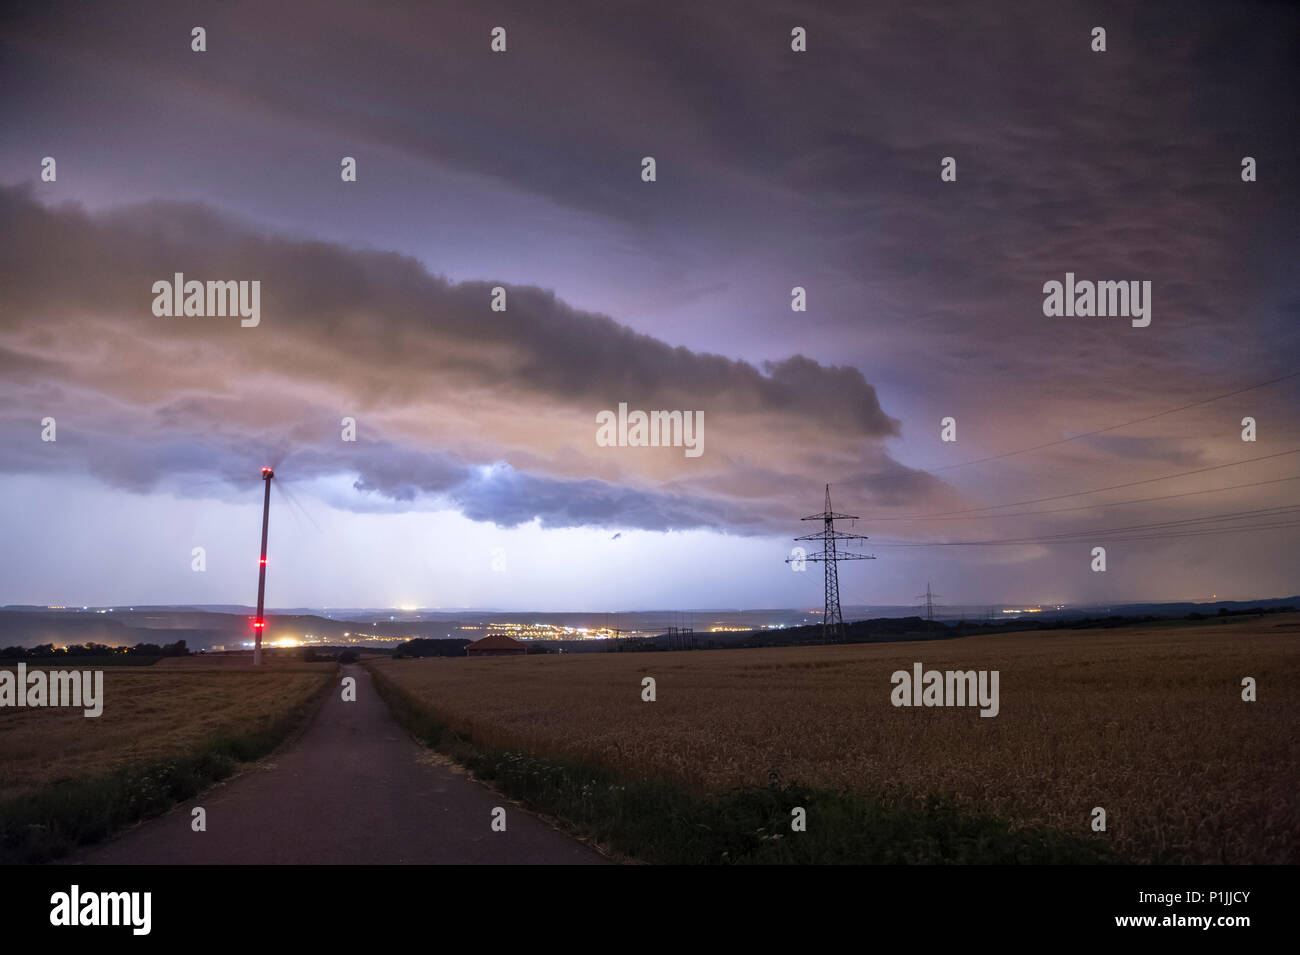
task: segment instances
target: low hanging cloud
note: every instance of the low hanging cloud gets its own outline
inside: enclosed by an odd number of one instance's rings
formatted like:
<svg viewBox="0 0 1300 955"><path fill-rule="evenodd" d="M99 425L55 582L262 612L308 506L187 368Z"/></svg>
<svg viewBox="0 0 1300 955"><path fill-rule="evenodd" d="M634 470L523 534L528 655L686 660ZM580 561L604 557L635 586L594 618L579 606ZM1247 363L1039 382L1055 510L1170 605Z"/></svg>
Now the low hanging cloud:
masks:
<svg viewBox="0 0 1300 955"><path fill-rule="evenodd" d="M657 529L709 526L748 533L783 525L812 487L848 475L898 470L881 443L901 432L858 369L826 366L798 355L755 365L667 344L603 316L573 309L547 290L487 281L452 284L409 256L273 235L197 204L153 202L92 215L77 206L46 207L26 188L0 188L0 229L19 238L0 250L0 368L0 432L10 450L2 467L12 472L83 471L110 485L133 490L236 486L268 461L296 479L352 475L357 509L371 509L377 497L397 507L450 506L475 519L513 525L536 519L549 526L609 525ZM596 445L596 414L624 402L632 408L704 412L705 454L690 459L674 448L609 448ZM261 321L243 328L238 317L154 316L152 285L177 273L189 280L260 281ZM903 494L894 486L886 503L915 505L944 492L940 482L916 471ZM38 422L47 415L59 422L56 445L40 443ZM357 421L357 441L342 441L342 418ZM496 285L506 288L506 311L489 308Z"/></svg>

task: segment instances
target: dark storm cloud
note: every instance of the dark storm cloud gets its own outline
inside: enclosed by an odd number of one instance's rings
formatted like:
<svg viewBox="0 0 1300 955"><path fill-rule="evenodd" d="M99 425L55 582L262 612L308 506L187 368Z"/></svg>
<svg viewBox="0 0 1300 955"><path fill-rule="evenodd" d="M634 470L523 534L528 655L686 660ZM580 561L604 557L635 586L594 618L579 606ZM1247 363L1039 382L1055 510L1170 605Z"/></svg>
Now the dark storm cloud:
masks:
<svg viewBox="0 0 1300 955"><path fill-rule="evenodd" d="M392 150L631 228L634 255L660 265L673 284L719 287L706 272L770 234L817 300L856 304L815 311L807 330L833 354L857 338L888 341L895 375L925 375L931 395L954 391L945 378L969 379L997 360L1005 338L1030 357L1052 351L1056 361L1016 362L1017 378L1040 386L1061 381L1061 364L1097 375L1096 363L1184 375L1204 368L1208 352L1237 363L1269 362L1276 342L1300 345L1295 325L1261 303L1285 279L1275 250L1260 258L1252 246L1288 235L1280 230L1300 212L1282 173L1298 150L1296 125L1279 116L1276 104L1297 93L1295 17L1276 4L1226 14L1210 3L1045 7L1012 15L1005 4L566 4L564 14L515 4L390 4L361 18L349 4L314 4L308 17L291 5L258 11L256 43L228 39L246 28L247 7L201 7L212 39L212 55L196 59L182 46L193 12L90 9L72 19L34 11L10 24L16 50L58 64L90 64L126 87L156 90L161 76L199 104L223 104L357 144L357 150ZM1143 340L1042 320L1041 284L1070 270L1082 276L1151 278L1157 291L1155 327ZM982 414L1009 402L992 374L974 401ZM1241 155L1255 155L1268 175L1246 188L1236 176ZM487 50L487 29L504 23L510 32L510 53L496 57ZM662 172L652 188L635 180L641 155L656 155ZM789 29L796 22L809 29L810 53L788 52ZM580 384L561 364L527 370L552 377L549 387ZM733 316L751 335L774 337L772 320ZM938 182L939 158L958 159L960 184ZM1108 28L1109 51L1089 50L1089 30ZM1070 393L1086 385L1083 374L1066 370ZM1050 395L1053 419L1073 413Z"/></svg>
<svg viewBox="0 0 1300 955"><path fill-rule="evenodd" d="M494 312L488 307L494 282L449 283L426 272L416 260L398 254L354 251L323 243L269 237L246 231L204 209L161 202L133 211L92 218L72 207L46 211L20 190L0 191L0 226L23 241L11 244L0 259L0 279L6 287L6 330L15 335L38 334L37 310L115 316L102 324L103 334L126 334L169 341L222 342L233 372L261 370L316 377L348 371L357 387L382 401L403 401L430 390L429 376L441 374L527 396L607 402L620 395L657 404L686 398L713 409L782 412L814 421L823 417L861 437L876 438L897 434L897 422L883 414L874 391L855 368L826 368L799 356L765 365L766 375L746 363L672 347L601 316L573 310L544 289L511 287L508 311ZM220 319L156 319L149 311L154 280L170 280L176 271L188 279L255 278L261 280L266 335ZM123 381L125 396L161 393L154 380Z"/></svg>
<svg viewBox="0 0 1300 955"><path fill-rule="evenodd" d="M31 445L6 461L9 469L81 467L114 486L147 491L178 471L205 471L221 480L288 457L299 477L354 472L356 490L410 503L422 495L441 495L471 516L512 524L538 517L548 524L604 522L659 528L723 523L740 527L761 522L680 474L682 491L657 493L625 461L598 482L586 472L605 449L595 447L595 412L627 401L635 408L703 409L714 454L738 465L762 454L770 428L790 430L792 452L802 444L885 458L874 441L897 433L897 422L883 412L874 390L856 369L824 366L799 356L767 363L761 371L743 362L669 346L602 316L576 311L541 288L510 288L507 311L490 311L491 282L449 284L408 257L267 235L196 206L162 202L91 217L74 206L43 208L24 190L0 189L0 229L23 238L0 251L0 280L7 292L0 314L4 352L44 371L39 381L17 375L7 387L10 438L47 412L60 421L62 457ZM180 271L189 279L258 279L262 284L261 325L243 329L236 317L154 317L152 284ZM529 460L537 474L506 473L491 481L478 480L473 469L516 457ZM362 434L381 433L380 442L343 443L334 422L349 413L362 417ZM803 466L791 456L784 480Z"/></svg>
<svg viewBox="0 0 1300 955"><path fill-rule="evenodd" d="M484 520L784 529L827 480L852 492L858 513L960 508L946 476L989 502L1040 496L1241 458L1237 421L1255 414L1272 451L1300 438L1293 391L1273 389L1126 430L951 472L957 462L1103 428L1279 374L1298 354L1296 236L1300 20L1288 4L576 3L500 4L51 4L6 10L0 64L5 182L27 181L52 141L70 172L41 202L79 188L106 206L123 194L206 196L214 205L286 218L286 193L351 242L354 231L413 257L290 238L189 204L160 203L91 216L0 194L4 221L0 413L10 470L84 467L116 485L142 490L187 466L227 476L284 460L300 475L348 475L350 508L402 508L436 498ZM603 454L591 444L592 413L620 402L705 410L707 454L694 466L673 455ZM264 318L260 329L151 318L143 288L179 269L193 278L262 278ZM1085 279L1146 279L1154 284L1152 326L1044 318L1041 285L1070 271ZM513 287L505 278L554 246L579 263L567 280ZM622 289L637 317L573 309L601 279ZM464 241L467 259L505 263L459 270L477 280L455 284L431 274ZM34 415L59 414L61 451L31 446ZM362 181L340 197L336 163L342 153L361 156ZM496 273L511 292L507 314L484 309ZM348 413L361 419L361 441L342 447L337 422ZM796 282L809 287L810 311L793 316L786 296ZM206 23L210 53L188 52L189 27ZM488 29L507 26L511 52L489 53ZM957 417L960 443L939 445L938 420ZM808 27L809 54L789 53L791 25ZM937 469L900 465L881 444L901 435L903 457ZM659 159L658 183L637 180L643 155ZM942 156L957 158L959 182L938 181ZM1243 155L1259 159L1259 182L1240 182ZM1092 53L1089 31L1106 26L1109 51Z"/></svg>
<svg viewBox="0 0 1300 955"><path fill-rule="evenodd" d="M714 527L735 530L760 530L762 523L742 507L723 501L714 501L698 496L646 492L593 480L559 481L515 471L507 466L498 466L476 473L449 493L464 516L512 527L539 517L542 527L619 526L657 530Z"/></svg>

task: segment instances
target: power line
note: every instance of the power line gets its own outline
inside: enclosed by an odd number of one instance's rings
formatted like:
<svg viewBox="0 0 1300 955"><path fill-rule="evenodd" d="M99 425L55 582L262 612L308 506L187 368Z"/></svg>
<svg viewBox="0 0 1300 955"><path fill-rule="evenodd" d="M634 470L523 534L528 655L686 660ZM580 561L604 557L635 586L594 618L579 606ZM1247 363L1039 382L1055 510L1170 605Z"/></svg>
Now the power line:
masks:
<svg viewBox="0 0 1300 955"><path fill-rule="evenodd" d="M978 507L939 513L932 515L913 515L913 517L945 517L968 514L978 511L991 510L1047 502L1141 485L1209 472L1269 459L1300 453L1300 448L1289 450L1228 463L1152 478L1122 483L1089 490L1001 504Z"/></svg>
<svg viewBox="0 0 1300 955"><path fill-rule="evenodd" d="M1279 505L1257 509L1202 517L1175 519L1165 521L1149 522L1099 530L1090 530L1074 532L1063 532L1057 535L1043 535L1044 539L1065 538L1132 531L1143 531L1166 527L1174 527L1185 525L1217 522L1264 515L1277 516L1300 509L1300 505Z"/></svg>
<svg viewBox="0 0 1300 955"><path fill-rule="evenodd" d="M876 542L878 547L990 546L998 545L1017 546L1058 543L1077 543L1090 538L1097 539L1104 536L1101 531L1094 534L1068 538L1036 538L966 541L908 542ZM1251 525L1239 527L1187 530L1171 533L1105 537L1106 542L1161 540L1258 530L1272 530L1300 526L1300 521Z"/></svg>
<svg viewBox="0 0 1300 955"><path fill-rule="evenodd" d="M1289 505L1277 505L1245 511L1229 512L1207 516L1148 522L1100 529L1092 528L1049 534L1032 535L1024 538L1005 538L1009 541L1046 541L1124 532L1143 531L1194 524L1208 523L1245 518L1252 518L1264 515L1277 516L1300 509L1300 503Z"/></svg>
<svg viewBox="0 0 1300 955"><path fill-rule="evenodd" d="M277 489L291 507L291 514L295 508L308 520L318 533L321 532L321 528L307 509L298 498L296 494L292 493L287 485L282 480L277 483ZM297 519L296 513L294 518Z"/></svg>
<svg viewBox="0 0 1300 955"><path fill-rule="evenodd" d="M1299 376L1300 370L1222 394L1192 402L1133 420L1024 448L946 465L931 467L919 467L912 469L928 472L939 472L1018 455L1121 429L1237 395ZM862 478L857 481L880 483L890 480L897 480L911 475L898 475L892 478ZM846 481L841 483L858 483Z"/></svg>
<svg viewBox="0 0 1300 955"><path fill-rule="evenodd" d="M1253 525L1229 528L1217 528L1166 534L1143 536L1133 536L1109 538L1109 540L1122 542L1156 540L1167 540L1188 537L1193 537L1258 530L1266 531L1282 529L1292 527L1300 527L1300 520L1290 522Z"/></svg>
<svg viewBox="0 0 1300 955"><path fill-rule="evenodd" d="M994 514L959 516L934 515L906 517L876 517L871 519L876 522L891 521L959 520L1006 518L1047 515L1081 510L1111 507L1165 500L1246 488L1256 487L1291 481L1300 480L1300 475L1290 477L1271 479L1263 481L1242 483L1222 487L1160 495L1126 501L1106 502L1035 511L1029 511L1010 514Z"/></svg>
<svg viewBox="0 0 1300 955"><path fill-rule="evenodd" d="M1231 528L1220 528L1183 531L1185 532L1107 538L1107 542L1116 542L1162 540L1260 530L1274 530L1292 527L1300 527L1300 521L1254 525ZM1051 543L1077 543L1086 537L1075 539L1047 539L1043 540L1030 538L1015 540L915 542L877 542L876 546L883 547L979 546L1004 545L1018 546Z"/></svg>
<svg viewBox="0 0 1300 955"><path fill-rule="evenodd" d="M1300 376L1300 370L1227 393L1189 403L1178 407L1105 428L1095 430L1018 450L985 457L929 470L946 470L971 464L1000 459L1105 433L1149 421L1161 417L1206 404L1295 377Z"/></svg>
<svg viewBox="0 0 1300 955"><path fill-rule="evenodd" d="M1003 545L1073 542L1085 539L1136 540L1166 537L1195 536L1199 534L1295 526L1291 523L1244 525L1232 528L1196 528L1191 526L1247 518L1290 516L1299 509L1300 505L1283 505L1273 507L1201 517L1146 523L1099 529L1086 529L1046 535L973 541L907 542L877 542L879 546L897 547ZM1169 534L1146 534L1163 528L1177 528Z"/></svg>

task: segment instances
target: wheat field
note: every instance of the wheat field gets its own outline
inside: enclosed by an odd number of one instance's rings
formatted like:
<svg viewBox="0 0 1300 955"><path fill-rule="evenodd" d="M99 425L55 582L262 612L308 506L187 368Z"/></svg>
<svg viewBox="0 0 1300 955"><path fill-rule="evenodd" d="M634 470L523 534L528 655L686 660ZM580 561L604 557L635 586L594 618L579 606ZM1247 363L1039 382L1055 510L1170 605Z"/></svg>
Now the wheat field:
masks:
<svg viewBox="0 0 1300 955"><path fill-rule="evenodd" d="M921 805L927 796L944 796L971 810L992 812L1018 825L1045 825L1067 832L1088 835L1094 807L1104 807L1113 847L1130 858L1232 863L1300 861L1300 654L1300 614L1111 630L1027 632L915 643L671 653L582 654L466 659L381 660L371 664L447 723L485 746L523 749L538 755L595 761L627 776L667 778L704 792L777 781L856 791L896 805ZM1000 714L983 719L976 708L893 707L890 674L916 662L930 669L1000 671ZM1258 702L1242 701L1242 677L1257 680ZM644 676L656 679L656 701L641 701Z"/></svg>
<svg viewBox="0 0 1300 955"><path fill-rule="evenodd" d="M81 708L0 708L0 803L58 781L89 778L123 768L188 754L218 735L254 731L271 726L318 691L336 671L334 663L269 663L260 670L205 664L196 659L149 667L104 667L104 710L99 718L85 718ZM43 664L30 669L67 669Z"/></svg>

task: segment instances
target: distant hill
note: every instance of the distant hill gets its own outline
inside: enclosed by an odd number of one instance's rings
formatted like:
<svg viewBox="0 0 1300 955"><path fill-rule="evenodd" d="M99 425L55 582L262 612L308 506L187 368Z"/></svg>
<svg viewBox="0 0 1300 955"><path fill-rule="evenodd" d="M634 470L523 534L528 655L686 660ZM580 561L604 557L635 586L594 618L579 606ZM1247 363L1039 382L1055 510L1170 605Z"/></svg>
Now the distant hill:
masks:
<svg viewBox="0 0 1300 955"><path fill-rule="evenodd" d="M1207 603L1184 602L1178 603L1142 603L1115 605L1109 609L1116 614L1133 615L1181 616L1194 612L1209 614L1217 613L1220 608L1232 611L1240 611L1254 608L1267 609L1276 609L1286 606L1290 606L1300 609L1300 596L1293 597L1245 601L1219 601Z"/></svg>
<svg viewBox="0 0 1300 955"><path fill-rule="evenodd" d="M482 637L488 622L544 622L587 627L616 626L649 640L687 618L698 628L693 635L705 645L762 645L789 640L813 639L818 617L796 610L642 611L614 615L595 613L521 613L364 610L331 611L327 617L321 612L268 612L268 640L311 637L313 642L344 646L356 641L390 649L404 641L415 639L439 640ZM183 640L194 653L218 647L234 650L251 637L251 609L232 605L228 608L138 605L132 608L55 609L27 606L0 607L0 647L97 643L120 647L143 643L164 644ZM1183 617L1196 612L1207 616L1256 608L1274 610L1288 606L1300 608L1300 596L1243 601L1136 603L1044 609L1020 620L1048 623L1112 617ZM942 608L939 621L922 621L913 607L845 607L845 617L872 639L889 639L889 634L940 635L960 618L971 624L990 619L985 608ZM585 649L597 641L574 642L574 648ZM713 630L713 624L726 624L727 629Z"/></svg>

